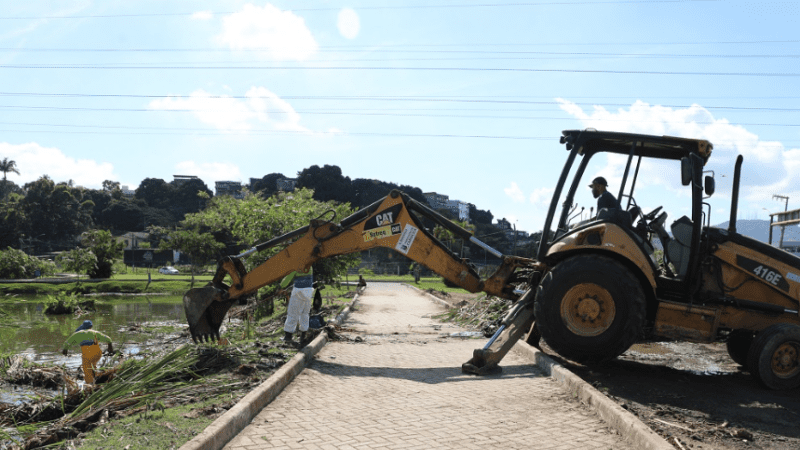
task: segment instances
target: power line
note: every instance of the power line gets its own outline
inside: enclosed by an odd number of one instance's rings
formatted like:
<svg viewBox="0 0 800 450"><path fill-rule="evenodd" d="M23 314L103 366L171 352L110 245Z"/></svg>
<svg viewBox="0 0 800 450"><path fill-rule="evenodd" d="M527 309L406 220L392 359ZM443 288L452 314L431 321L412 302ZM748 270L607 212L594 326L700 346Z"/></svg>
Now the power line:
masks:
<svg viewBox="0 0 800 450"><path fill-rule="evenodd" d="M495 3L458 4L413 5L395 6L352 6L353 9L364 10L395 10L428 9L475 8L500 7L523 7L585 5L644 4L655 4L715 2L720 0L611 0L607 1L571 1L531 2ZM115 14L81 15L57 16L0 16L0 20L28 20L51 19L78 19L111 18L163 17L190 16L198 12L159 13ZM293 8L288 11L302 11L306 12L319 11L340 11L342 7L326 7L322 8ZM215 15L225 15L237 13L241 11L200 11Z"/></svg>
<svg viewBox="0 0 800 450"><path fill-rule="evenodd" d="M334 50L338 53L362 53L366 51L373 53L402 54L414 53L431 54L470 54L493 55L530 55L576 57L596 57L613 58L626 57L669 58L799 58L800 54L744 54L740 53L734 54L667 53L629 53L607 52L563 52L541 51L495 51L473 50L389 50L382 48L370 48L366 49L352 49ZM216 48L158 49L152 48L148 49L80 48L7 48L0 48L0 52L35 53L231 53L230 49ZM272 50L268 48L253 48L249 49L237 49L236 52L266 52ZM512 59L510 58L469 58L473 59ZM365 61L362 59L352 59L347 61ZM523 58L527 59L549 59L547 58ZM181 62L200 64L204 62ZM162 62L162 64L169 64L169 62ZM394 61L403 59L391 59Z"/></svg>
<svg viewBox="0 0 800 450"><path fill-rule="evenodd" d="M346 100L359 101L366 100L422 102L454 102L477 103L502 103L521 104L558 103L552 101L553 96L524 96L427 96L417 95L409 96L393 95L389 96L377 95L282 95L280 99L303 100L330 100L339 101ZM105 94L42 92L6 92L0 91L0 96L41 97L110 98L142 98L146 99L157 98L193 98L188 96L156 94L141 94L109 93ZM710 99L718 100L723 99L745 99L749 100L800 99L800 96L719 96L659 96L660 98L701 100ZM562 98L587 99L640 99L649 95L631 95L626 97L616 96L583 96L561 95ZM271 98L267 96L209 95L201 98L227 98L238 99L261 98ZM519 99L549 99L546 102ZM605 104L611 106L625 106L621 104Z"/></svg>
<svg viewBox="0 0 800 450"><path fill-rule="evenodd" d="M93 64L1 64L0 69L87 69L110 70L329 70L338 71L353 70L376 71L404 71L483 72L555 73L594 74L637 75L677 75L700 76L741 76L764 77L799 77L800 73L788 72L707 72L675 71L617 70L583 69L543 69L521 68L485 68L463 67L392 67L358 66L351 67L339 66L224 66L170 66L162 65L120 66Z"/></svg>
<svg viewBox="0 0 800 450"><path fill-rule="evenodd" d="M301 96L288 95L279 97L283 100L302 100L325 101L369 101L412 102L455 103L481 104L528 105L551 106L557 106L563 103L551 100L547 101L518 100L486 98L463 98L404 96ZM78 98L120 98L143 99L174 99L178 100L211 99L229 100L269 99L273 96L255 95L251 96L233 95L211 95L199 97L167 95L124 94L50 93L17 92L0 92L0 97L35 97ZM710 110L728 110L753 112L757 111L780 112L800 112L800 108L755 107L723 105L701 105L702 108ZM693 105L665 104L659 104L659 106L670 108L689 108ZM602 103L601 106L618 107L632 106L630 103ZM594 106L599 104L592 102L569 102L581 106ZM0 107L12 107L9 105L0 105ZM486 109L472 109L479 111ZM21 105L13 106L26 107Z"/></svg>

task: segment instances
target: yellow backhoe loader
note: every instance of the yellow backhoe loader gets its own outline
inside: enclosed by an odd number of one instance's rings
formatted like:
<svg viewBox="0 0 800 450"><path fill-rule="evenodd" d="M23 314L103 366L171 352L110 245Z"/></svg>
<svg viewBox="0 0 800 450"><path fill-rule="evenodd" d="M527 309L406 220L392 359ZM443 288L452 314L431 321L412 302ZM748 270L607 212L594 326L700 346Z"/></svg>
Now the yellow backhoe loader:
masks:
<svg viewBox="0 0 800 450"><path fill-rule="evenodd" d="M471 292L483 292L509 300L510 306L495 335L462 366L464 372L479 374L495 371L500 361L520 337L537 346L540 337L560 355L585 365L617 357L638 341L656 338L706 342L725 341L731 358L743 366L763 385L774 390L800 387L800 258L736 232L736 216L742 156L736 160L729 228L710 228L710 207L703 198L714 194L714 176L703 176L703 168L712 153L712 144L704 140L587 130L564 130L560 139L569 153L549 206L536 259L503 255L435 212L398 191L338 222L316 218L307 226L220 261L217 272L209 286L188 291L183 301L193 340L217 339L220 325L232 303L295 270L304 270L320 259L381 247L391 248ZM681 182L690 192L692 217L684 216L670 224L671 234L666 231L667 214L659 207L645 215L635 202L634 191L642 159L658 159L680 167ZM625 154L627 162L617 198L621 200L619 208L601 209L594 218L570 225L576 191L587 183L581 180L590 160L599 153ZM423 226L424 217L500 257L502 262L491 277L482 280L469 262L452 253ZM282 251L249 272L240 259L251 253L288 243ZM653 244L657 238L663 248L663 259L657 259Z"/></svg>

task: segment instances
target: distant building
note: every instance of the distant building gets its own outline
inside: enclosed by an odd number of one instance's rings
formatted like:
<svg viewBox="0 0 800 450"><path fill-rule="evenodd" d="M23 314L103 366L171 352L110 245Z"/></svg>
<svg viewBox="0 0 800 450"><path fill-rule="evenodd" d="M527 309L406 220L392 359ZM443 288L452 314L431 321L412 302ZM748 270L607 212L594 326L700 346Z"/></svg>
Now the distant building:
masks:
<svg viewBox="0 0 800 450"><path fill-rule="evenodd" d="M237 181L216 181L215 186L216 196L227 195L231 196L235 198L240 199L244 197L242 193L242 186L241 182Z"/></svg>
<svg viewBox="0 0 800 450"><path fill-rule="evenodd" d="M426 199L429 206L433 209L446 209L449 196L441 194L434 192L430 192L426 193L423 193L423 195Z"/></svg>
<svg viewBox="0 0 800 450"><path fill-rule="evenodd" d="M498 219L497 222L496 226L500 229L505 231L506 230L511 230L512 228L511 223L505 219L504 218L502 219Z"/></svg>
<svg viewBox="0 0 800 450"><path fill-rule="evenodd" d="M446 195L433 192L423 193L423 195L432 209L445 209L451 211L460 221L467 221L469 218L469 204L459 200L452 200Z"/></svg>
<svg viewBox="0 0 800 450"><path fill-rule="evenodd" d="M283 178L276 180L276 189L280 191L289 192L294 191L297 183L297 179Z"/></svg>
<svg viewBox="0 0 800 450"><path fill-rule="evenodd" d="M135 190L130 189L128 185L122 185L120 189L122 193L123 197L130 198L134 198L135 196Z"/></svg>
<svg viewBox="0 0 800 450"><path fill-rule="evenodd" d="M174 184L177 186L181 186L182 184L192 180L199 180L199 177L191 175L173 175L174 180Z"/></svg>

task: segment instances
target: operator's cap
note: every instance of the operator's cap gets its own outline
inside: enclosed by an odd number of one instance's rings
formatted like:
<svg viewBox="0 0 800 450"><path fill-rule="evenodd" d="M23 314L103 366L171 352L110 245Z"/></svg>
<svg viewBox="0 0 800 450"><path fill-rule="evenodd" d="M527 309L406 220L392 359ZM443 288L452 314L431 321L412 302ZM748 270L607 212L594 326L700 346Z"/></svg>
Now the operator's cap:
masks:
<svg viewBox="0 0 800 450"><path fill-rule="evenodd" d="M74 331L77 332L79 331L91 329L93 326L93 324L91 320L86 320Z"/></svg>
<svg viewBox="0 0 800 450"><path fill-rule="evenodd" d="M589 186L590 187L592 187L592 185L596 184L604 186L608 186L606 179L603 177L596 177Z"/></svg>

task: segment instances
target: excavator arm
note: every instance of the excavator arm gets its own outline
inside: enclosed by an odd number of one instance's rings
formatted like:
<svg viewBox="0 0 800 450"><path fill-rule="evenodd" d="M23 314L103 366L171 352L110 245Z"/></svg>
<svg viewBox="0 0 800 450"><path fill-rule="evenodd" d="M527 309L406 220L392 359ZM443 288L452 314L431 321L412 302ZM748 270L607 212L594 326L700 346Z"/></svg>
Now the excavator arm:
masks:
<svg viewBox="0 0 800 450"><path fill-rule="evenodd" d="M395 190L386 197L344 219L339 223L316 218L306 226L258 245L239 255L223 257L218 263L217 273L207 287L191 289L184 295L183 302L192 337L195 342L219 338L219 329L227 312L235 301L279 280L294 271L305 271L319 260L380 247L389 248L425 266L446 279L470 292L482 292L517 302L521 296L526 297L526 306L517 306L507 316L502 327L513 328L513 323L524 322L515 328L531 327L532 319L532 297L538 277L532 285L528 282L545 268L531 259L504 255L476 239L470 233L424 205L412 199L402 192ZM457 235L478 245L502 259L502 263L489 278L482 280L471 264L455 255L425 229L419 216L425 217ZM240 258L283 244L287 246L251 271L247 271ZM506 340L498 333L490 343L497 342L499 348ZM520 291L519 286L527 284L532 290ZM477 366L483 366L484 355ZM520 336L509 337L515 342Z"/></svg>

